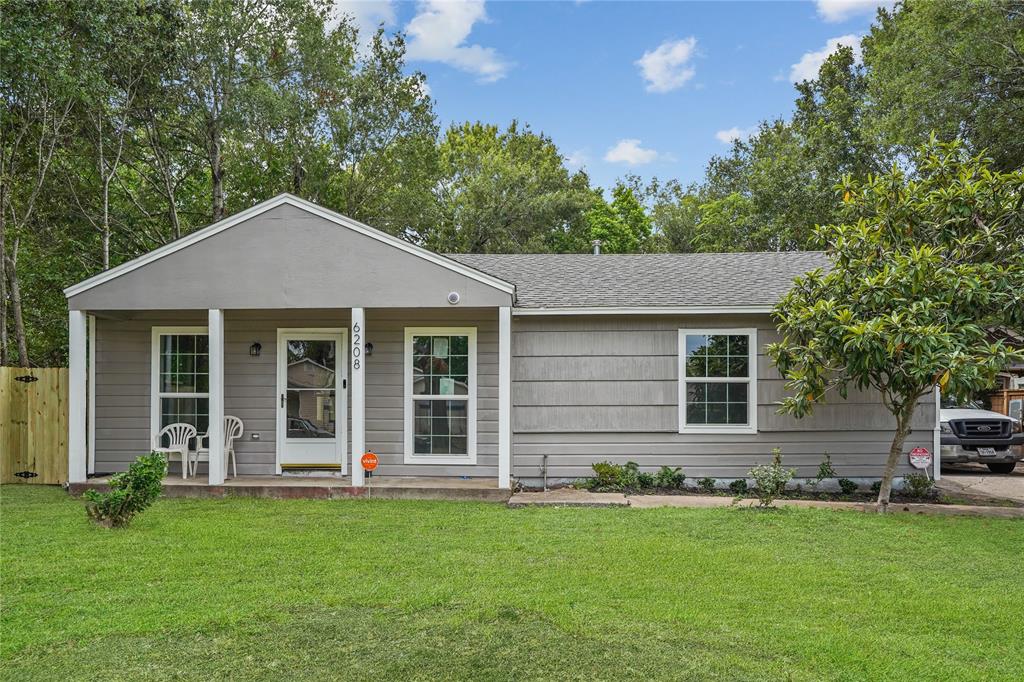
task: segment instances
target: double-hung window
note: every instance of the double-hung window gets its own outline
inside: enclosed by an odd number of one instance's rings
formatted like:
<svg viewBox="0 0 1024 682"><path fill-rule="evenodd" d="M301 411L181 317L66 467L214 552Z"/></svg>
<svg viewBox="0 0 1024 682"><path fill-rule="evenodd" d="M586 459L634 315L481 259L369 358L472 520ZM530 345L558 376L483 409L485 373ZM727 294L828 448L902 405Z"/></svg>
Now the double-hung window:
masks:
<svg viewBox="0 0 1024 682"><path fill-rule="evenodd" d="M166 426L173 423L186 423L194 425L200 435L207 431L209 419L209 352L207 327L154 327L152 331L151 427L153 438ZM169 445L166 441L159 445Z"/></svg>
<svg viewBox="0 0 1024 682"><path fill-rule="evenodd" d="M405 463L476 464L476 328L436 327L432 328L405 328L405 388L404 392L405 436Z"/></svg>
<svg viewBox="0 0 1024 682"><path fill-rule="evenodd" d="M681 433L756 433L757 400L756 381L757 342L755 329L680 329L679 334L679 429Z"/></svg>

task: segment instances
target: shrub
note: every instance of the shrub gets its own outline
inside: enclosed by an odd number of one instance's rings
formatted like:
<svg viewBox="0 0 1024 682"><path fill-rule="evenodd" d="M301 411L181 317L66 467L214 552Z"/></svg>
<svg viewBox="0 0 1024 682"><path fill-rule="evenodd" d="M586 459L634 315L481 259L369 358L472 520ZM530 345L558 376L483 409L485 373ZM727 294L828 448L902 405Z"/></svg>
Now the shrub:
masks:
<svg viewBox="0 0 1024 682"><path fill-rule="evenodd" d="M113 475L110 480L110 492L100 493L93 489L86 491L83 496L86 501L86 510L89 517L98 524L110 527L125 527L134 516L149 507L162 492L162 481L167 472L167 461L164 455L157 453L151 453L138 458L132 463L127 471Z"/></svg>
<svg viewBox="0 0 1024 682"><path fill-rule="evenodd" d="M655 488L655 476L648 472L640 472L637 476L637 483L639 488L644 489Z"/></svg>
<svg viewBox="0 0 1024 682"><path fill-rule="evenodd" d="M678 489L683 487L686 477L681 468L677 467L673 468L663 465L655 476L655 486L662 489Z"/></svg>
<svg viewBox="0 0 1024 682"><path fill-rule="evenodd" d="M715 490L715 479L711 477L704 477L697 480L697 485L699 489L703 492L708 493L713 493Z"/></svg>
<svg viewBox="0 0 1024 682"><path fill-rule="evenodd" d="M728 488L735 496L744 496L748 491L748 485L745 479L735 479L729 483Z"/></svg>
<svg viewBox="0 0 1024 682"><path fill-rule="evenodd" d="M932 494L933 481L926 473L914 472L904 476L903 488L904 492L910 497L919 499L928 497Z"/></svg>
<svg viewBox="0 0 1024 682"><path fill-rule="evenodd" d="M873 493L877 495L880 491L881 487L881 480L871 483L870 489Z"/></svg>
<svg viewBox="0 0 1024 682"><path fill-rule="evenodd" d="M755 480L760 507L769 507L775 499L782 495L788 482L796 475L794 469L785 469L782 465L782 457L780 448L774 448L773 453L773 459L771 464L754 466L749 472L749 476Z"/></svg>
<svg viewBox="0 0 1024 682"><path fill-rule="evenodd" d="M624 466L607 462L600 462L592 465L595 476L590 482L590 488L597 491L610 490L635 489L639 484L639 465L634 462L627 462Z"/></svg>
<svg viewBox="0 0 1024 682"><path fill-rule="evenodd" d="M856 493L858 489L858 484L850 479L844 478L840 478L838 482L839 487L843 495L850 495Z"/></svg>
<svg viewBox="0 0 1024 682"><path fill-rule="evenodd" d="M808 479L807 482L808 486L815 489L823 480L836 477L837 473L832 465L829 452L825 452L823 461L819 465L818 474L812 479Z"/></svg>

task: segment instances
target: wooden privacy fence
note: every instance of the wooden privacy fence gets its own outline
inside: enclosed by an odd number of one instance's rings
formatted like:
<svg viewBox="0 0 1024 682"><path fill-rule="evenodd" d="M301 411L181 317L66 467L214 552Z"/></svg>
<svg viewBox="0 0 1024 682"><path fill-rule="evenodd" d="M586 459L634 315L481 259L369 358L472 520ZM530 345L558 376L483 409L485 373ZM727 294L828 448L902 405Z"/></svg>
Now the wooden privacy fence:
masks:
<svg viewBox="0 0 1024 682"><path fill-rule="evenodd" d="M0 483L58 484L68 480L68 368L34 368L0 367Z"/></svg>

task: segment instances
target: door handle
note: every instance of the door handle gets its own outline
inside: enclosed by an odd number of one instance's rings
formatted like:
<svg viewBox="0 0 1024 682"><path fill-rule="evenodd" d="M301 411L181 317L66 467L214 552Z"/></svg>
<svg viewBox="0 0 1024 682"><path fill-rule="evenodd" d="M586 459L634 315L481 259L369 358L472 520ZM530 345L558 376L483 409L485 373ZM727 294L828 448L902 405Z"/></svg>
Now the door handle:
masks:
<svg viewBox="0 0 1024 682"><path fill-rule="evenodd" d="M285 394L282 393L280 396L280 407L283 408L285 407Z"/></svg>

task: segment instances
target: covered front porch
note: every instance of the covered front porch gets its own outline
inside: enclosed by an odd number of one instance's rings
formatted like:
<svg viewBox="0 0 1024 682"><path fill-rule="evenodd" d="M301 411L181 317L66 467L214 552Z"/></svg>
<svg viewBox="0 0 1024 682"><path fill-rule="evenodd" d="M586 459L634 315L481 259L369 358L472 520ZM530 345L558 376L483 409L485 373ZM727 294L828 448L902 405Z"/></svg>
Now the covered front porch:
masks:
<svg viewBox="0 0 1024 682"><path fill-rule="evenodd" d="M207 487L246 477L345 476L348 489L364 486L362 455L376 453L380 479L421 478L481 479L497 490L511 486L511 325L513 285L285 194L69 288L69 481L74 484L124 470L138 456L160 444L160 430L170 424L191 424L206 439L188 438L188 448ZM225 442L225 416L242 422L242 436ZM190 486L199 482L175 460L171 476Z"/></svg>

